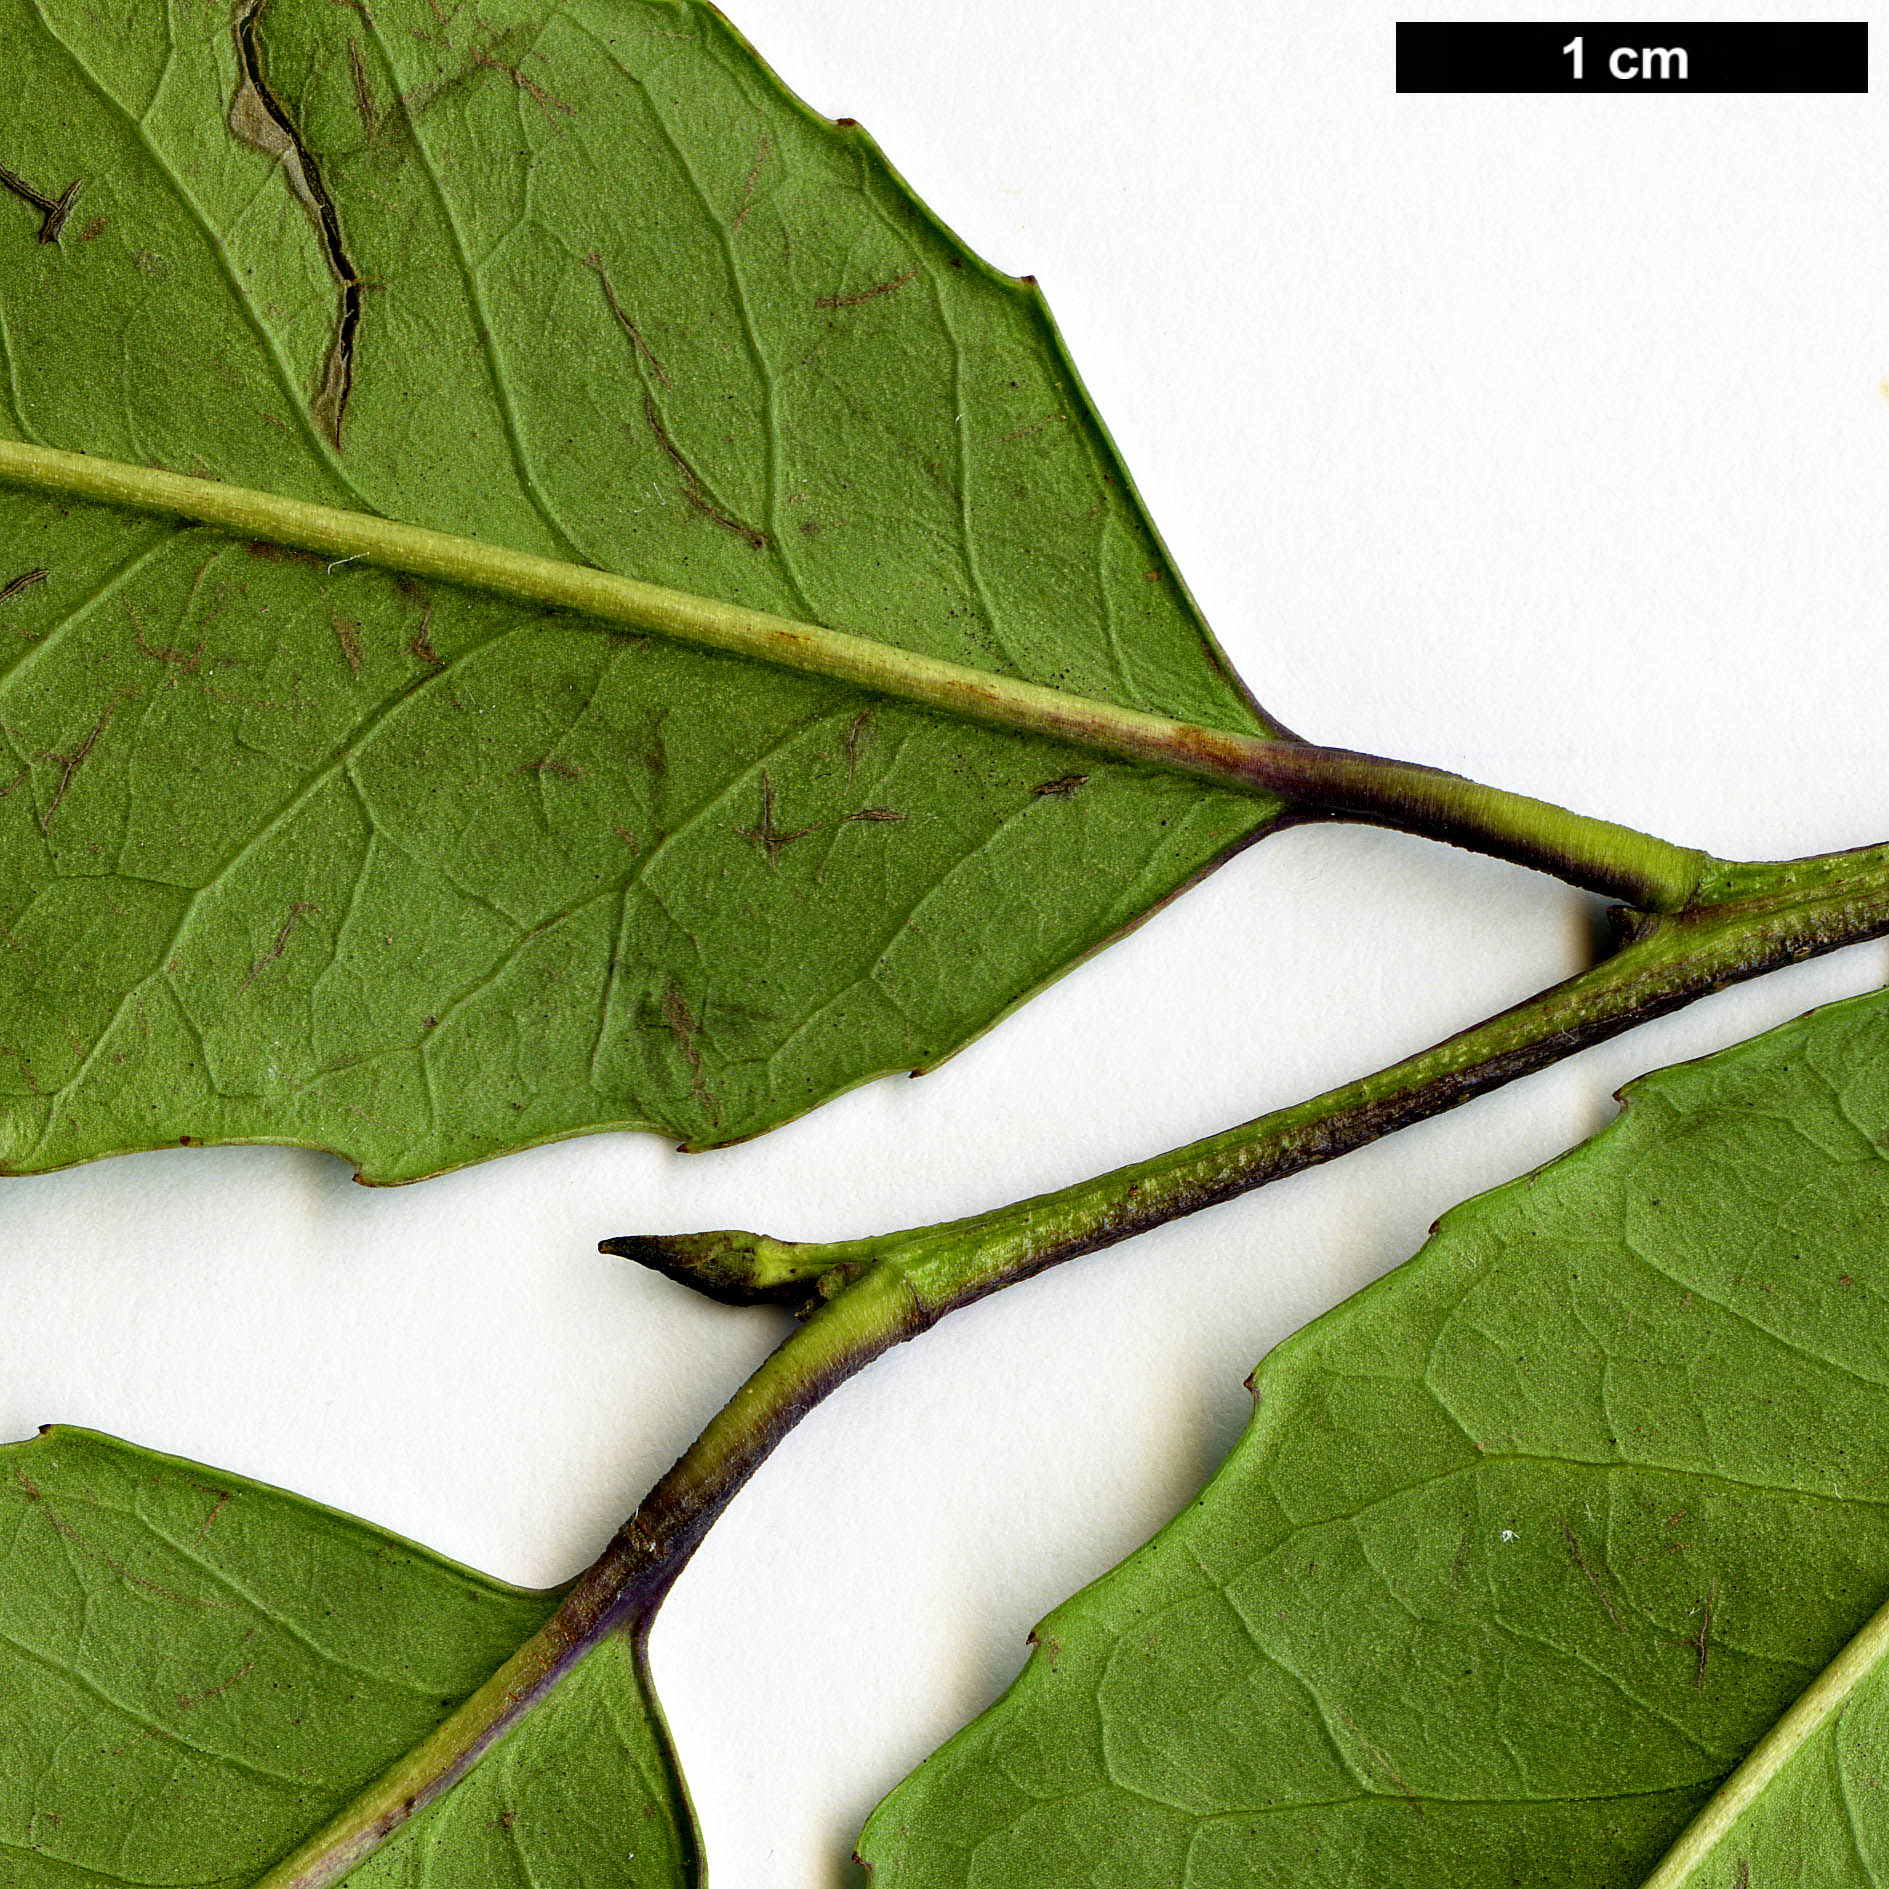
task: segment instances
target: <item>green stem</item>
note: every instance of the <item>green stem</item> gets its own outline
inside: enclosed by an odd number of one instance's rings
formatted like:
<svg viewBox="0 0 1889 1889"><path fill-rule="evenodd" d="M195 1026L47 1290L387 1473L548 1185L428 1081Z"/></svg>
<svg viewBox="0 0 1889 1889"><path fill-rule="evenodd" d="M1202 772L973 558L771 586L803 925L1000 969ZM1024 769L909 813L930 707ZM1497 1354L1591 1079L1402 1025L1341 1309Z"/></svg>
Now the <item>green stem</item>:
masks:
<svg viewBox="0 0 1889 1889"><path fill-rule="evenodd" d="M1889 930L1889 846L1803 861L1716 867L1698 904L1680 915L1629 918L1630 935L1597 967L1388 1069L1181 1148L1068 1188L960 1221L834 1245L801 1245L747 1233L625 1237L605 1248L660 1270L728 1303L805 1301L811 1292L830 1297L873 1266L896 1265L933 1319L1034 1273L1335 1157L1736 982Z"/></svg>
<svg viewBox="0 0 1889 1889"><path fill-rule="evenodd" d="M1678 911L1693 896L1710 864L1706 854L1436 770L1336 749L1194 725L918 654L893 646L482 541L207 480L18 442L0 441L0 483L199 522L328 558L471 587L856 686L985 724L1052 736L1111 757L1150 763L1297 809L1300 817L1365 820L1494 854L1650 911Z"/></svg>
<svg viewBox="0 0 1889 1889"><path fill-rule="evenodd" d="M1055 1264L1341 1154L1738 980L1889 931L1889 845L1806 861L1716 869L1695 907L1664 919L1633 915L1620 949L1602 965L1391 1068L1190 1146L1066 1190L965 1220L869 1240L809 1246L738 1233L624 1239L605 1244L733 1301L809 1299L808 1316L721 1411L572 1589L556 1616L426 1740L254 1889L320 1889L337 1881L463 1776L608 1634L627 1633L641 1648L660 1602L714 1521L790 1429L831 1391L879 1355L961 1307Z"/></svg>
<svg viewBox="0 0 1889 1889"><path fill-rule="evenodd" d="M647 1497L565 1598L554 1616L436 1729L324 1827L252 1885L252 1889L322 1889L344 1878L410 1820L450 1790L607 1636L621 1632L642 1646L661 1600L713 1522L788 1431L832 1390L882 1352L923 1328L915 1304L895 1273L865 1279L823 1318L801 1326L760 1366Z"/></svg>

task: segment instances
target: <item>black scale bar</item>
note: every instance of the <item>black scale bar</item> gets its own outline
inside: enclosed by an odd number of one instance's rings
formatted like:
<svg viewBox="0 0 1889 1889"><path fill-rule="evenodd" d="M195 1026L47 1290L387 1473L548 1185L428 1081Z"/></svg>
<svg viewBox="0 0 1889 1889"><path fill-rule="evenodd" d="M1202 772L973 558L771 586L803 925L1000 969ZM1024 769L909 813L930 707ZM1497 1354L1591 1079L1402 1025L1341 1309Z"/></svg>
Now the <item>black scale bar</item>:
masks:
<svg viewBox="0 0 1889 1889"><path fill-rule="evenodd" d="M1750 24L1565 22L1557 23L1398 23L1396 33L1398 93L1704 92L1709 93L1868 93L1868 25L1864 23Z"/></svg>

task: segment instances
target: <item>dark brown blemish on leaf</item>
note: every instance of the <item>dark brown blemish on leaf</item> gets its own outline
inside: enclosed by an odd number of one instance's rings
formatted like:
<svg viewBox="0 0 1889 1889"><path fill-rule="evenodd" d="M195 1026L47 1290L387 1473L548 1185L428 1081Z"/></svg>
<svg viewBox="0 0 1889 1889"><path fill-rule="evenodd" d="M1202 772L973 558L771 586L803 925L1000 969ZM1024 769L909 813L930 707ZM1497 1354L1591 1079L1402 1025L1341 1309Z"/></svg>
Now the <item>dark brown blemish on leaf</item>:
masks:
<svg viewBox="0 0 1889 1889"><path fill-rule="evenodd" d="M125 697L122 691L106 708L77 749L67 753L47 753L40 758L63 763L59 784L48 807L39 822L43 834L48 831L52 819L59 809L79 769L86 761L114 715L117 705Z"/></svg>
<svg viewBox="0 0 1889 1889"><path fill-rule="evenodd" d="M0 608L28 590L46 581L51 574L45 567L36 567L17 576L0 589Z"/></svg>
<svg viewBox="0 0 1889 1889"><path fill-rule="evenodd" d="M229 1692L254 1671L254 1661L245 1664L219 1684L208 1687L195 1694L179 1694L176 1698L177 1710L186 1711Z"/></svg>
<svg viewBox="0 0 1889 1889"><path fill-rule="evenodd" d="M146 656L161 663L181 665L185 674L195 674L201 665L204 651L204 640L200 637L194 652L187 653L181 650L153 644L148 640L143 623L134 605L127 597L125 604L140 651Z"/></svg>
<svg viewBox="0 0 1889 1889"><path fill-rule="evenodd" d="M448 665L431 644L428 635L432 613L432 606L429 601L425 608L421 625L407 645L409 652L435 670L444 670Z"/></svg>
<svg viewBox="0 0 1889 1889"><path fill-rule="evenodd" d="M333 614L331 620L335 636L352 675L358 677L362 671L365 653L358 622Z"/></svg>
<svg viewBox="0 0 1889 1889"><path fill-rule="evenodd" d="M4 165L0 165L0 185L42 213L42 220L38 238L41 245L56 243L83 187L83 179L75 179L57 200L46 196Z"/></svg>
<svg viewBox="0 0 1889 1889"><path fill-rule="evenodd" d="M536 762L523 764L517 771L523 773L533 773L541 776L548 774L575 781L586 778L586 771L570 763L551 756L547 756Z"/></svg>
<svg viewBox="0 0 1889 1889"><path fill-rule="evenodd" d="M1568 1521L1563 1517L1560 1522L1561 1531L1569 1549L1575 1565L1593 1589L1616 1632L1626 1632L1612 1600L1592 1565L1588 1562Z"/></svg>
<svg viewBox="0 0 1889 1889"><path fill-rule="evenodd" d="M904 822L908 817L905 813L881 806L874 806L857 810L844 816L843 823L858 822Z"/></svg>
<svg viewBox="0 0 1889 1889"><path fill-rule="evenodd" d="M508 65L493 55L493 50L505 36L501 34L485 48L475 49L472 56L475 64L497 71L511 80L516 88L532 98L548 116L558 112L566 117L575 116L575 108L563 100L554 98L539 84L523 71L521 65ZM537 53L529 55L544 59L545 55Z"/></svg>
<svg viewBox="0 0 1889 1889"><path fill-rule="evenodd" d="M625 331L651 370L666 388L673 390L673 384L667 372L618 298L599 254L593 250L584 259L584 265L597 276L613 316Z"/></svg>
<svg viewBox="0 0 1889 1889"><path fill-rule="evenodd" d="M754 159L744 185L741 207L731 227L731 235L739 233L750 212L756 185L772 142L771 134L763 133L758 142Z"/></svg>
<svg viewBox="0 0 1889 1889"><path fill-rule="evenodd" d="M861 742L869 733L872 714L871 708L864 708L856 715L849 727L847 738L847 775L849 787L853 784Z"/></svg>
<svg viewBox="0 0 1889 1889"><path fill-rule="evenodd" d="M320 906L309 901L297 900L292 905L269 950L253 963L239 987L239 994L245 993L264 969L284 955L297 922L306 915L319 912Z"/></svg>
<svg viewBox="0 0 1889 1889"><path fill-rule="evenodd" d="M756 550L766 550L770 544L766 534L725 510L709 496L692 466L668 435L657 412L653 397L645 391L645 415L652 432L665 453L684 476L685 494L690 504L713 522L740 537Z"/></svg>
<svg viewBox="0 0 1889 1889"><path fill-rule="evenodd" d="M817 298L814 305L817 309L830 310L855 306L896 292L916 277L918 270L914 267L898 277L884 281L866 290L851 294Z"/></svg>
<svg viewBox="0 0 1889 1889"><path fill-rule="evenodd" d="M184 1594L161 1585L137 1573L106 1550L101 1548L52 1508L43 1491L25 1470L15 1467L15 1479L29 1501L37 1503L51 1526L64 1538L87 1554L102 1562L129 1584L153 1595L185 1605L218 1611L236 1611L235 1604Z"/></svg>
<svg viewBox="0 0 1889 1889"><path fill-rule="evenodd" d="M779 853L788 845L817 831L817 827L811 825L792 831L783 831L775 825L775 791L769 772L762 770L762 805L759 825L751 828L736 828L737 833L763 850L770 870L777 870Z"/></svg>
<svg viewBox="0 0 1889 1889"><path fill-rule="evenodd" d="M251 557L260 561L277 562L294 562L325 567L328 560L315 553L295 548L258 540L248 542L247 548Z"/></svg>
<svg viewBox="0 0 1889 1889"><path fill-rule="evenodd" d="M630 847L632 853L640 855L641 847L634 834L620 824L613 822L611 826L612 833Z"/></svg>
<svg viewBox="0 0 1889 1889"><path fill-rule="evenodd" d="M1696 1634L1676 1637L1667 1643L1694 1651L1696 1661L1695 1688L1700 1697L1704 1697L1709 1650L1710 1631L1718 1594L1718 1584L1715 1577L1700 1609L1700 1624Z"/></svg>
<svg viewBox="0 0 1889 1889"><path fill-rule="evenodd" d="M681 985L672 976L666 987L662 1005L664 1020L674 1034L691 1074L690 1094L707 1108L718 1125L721 1118L720 1107L708 1093L704 1079L703 1060L696 1042L701 1027L691 1012Z"/></svg>
<svg viewBox="0 0 1889 1889"><path fill-rule="evenodd" d="M292 193L314 223L330 270L341 292L335 330L309 412L338 452L342 448L343 426L352 384L355 352L362 309L362 281L347 253L336 208L325 187L317 163L266 84L256 26L269 0L244 0L232 23L241 75L227 118L233 138L279 162Z"/></svg>
<svg viewBox="0 0 1889 1889"><path fill-rule="evenodd" d="M378 128L378 116L374 108L366 72L357 41L351 37L347 46L356 108L361 119L366 140L371 146Z"/></svg>
<svg viewBox="0 0 1889 1889"><path fill-rule="evenodd" d="M101 214L90 219L80 232L80 241L88 244L97 240L111 226L108 216Z"/></svg>
<svg viewBox="0 0 1889 1889"><path fill-rule="evenodd" d="M1050 797L1069 798L1076 794L1090 779L1089 775L1082 773L1069 773L1031 787L1031 794L1036 797Z"/></svg>

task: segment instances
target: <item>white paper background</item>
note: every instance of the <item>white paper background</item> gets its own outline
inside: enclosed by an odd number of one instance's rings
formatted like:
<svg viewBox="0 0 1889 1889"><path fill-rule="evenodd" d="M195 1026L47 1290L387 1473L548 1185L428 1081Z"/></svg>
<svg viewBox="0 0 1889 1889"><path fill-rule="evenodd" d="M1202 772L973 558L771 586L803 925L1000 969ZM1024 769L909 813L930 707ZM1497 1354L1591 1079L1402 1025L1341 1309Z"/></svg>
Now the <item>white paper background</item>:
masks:
<svg viewBox="0 0 1889 1889"><path fill-rule="evenodd" d="M1184 9L1099 0L885 6L882 0L744 0L737 22L804 97L866 123L919 192L984 255L1039 277L1172 550L1239 668L1286 723L1315 738L1440 764L1731 855L1784 856L1888 835L1889 152L1879 100L1703 97L1396 98L1390 7L1202 0ZM825 1239L952 1216L1044 1189L1225 1125L1405 1054L1579 966L1595 904L1526 873L1395 836L1330 828L1271 839L928 1079L878 1083L753 1146L688 1158L649 1138L572 1142L394 1193L359 1190L333 1160L269 1149L166 1153L9 1185L0 1288L0 1436L71 1420L288 1485L512 1579L548 1583L577 1569L780 1331L773 1314L726 1312L594 1254L603 1234L732 1224ZM1243 1376L1272 1342L1408 1255L1445 1206L1550 1156L1606 1119L1619 1082L1884 980L1889 946L1869 945L1747 987L1385 1145L1003 1295L876 1366L797 1433L713 1536L659 1624L654 1657L723 1889L834 1889L871 1803L1012 1677L1038 1616L1123 1555L1188 1498L1239 1432ZM1820 7L1778 4L1708 17L1819 18Z"/></svg>

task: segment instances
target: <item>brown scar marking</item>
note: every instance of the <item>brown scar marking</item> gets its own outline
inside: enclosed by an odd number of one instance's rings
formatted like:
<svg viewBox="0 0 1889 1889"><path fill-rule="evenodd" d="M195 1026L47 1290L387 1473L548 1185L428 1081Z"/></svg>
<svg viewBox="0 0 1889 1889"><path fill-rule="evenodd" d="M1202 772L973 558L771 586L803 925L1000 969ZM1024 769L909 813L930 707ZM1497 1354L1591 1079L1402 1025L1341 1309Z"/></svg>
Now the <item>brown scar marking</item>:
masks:
<svg viewBox="0 0 1889 1889"><path fill-rule="evenodd" d="M741 537L755 550L767 549L770 541L763 532L722 509L707 493L694 469L673 442L663 427L652 396L645 392L646 419L659 444L684 477L686 496L690 504L713 522Z"/></svg>
<svg viewBox="0 0 1889 1889"><path fill-rule="evenodd" d="M0 165L0 185L40 211L43 216L38 238L41 245L49 245L57 241L83 187L83 179L75 179L60 198L55 200L44 195L7 167Z"/></svg>
<svg viewBox="0 0 1889 1889"><path fill-rule="evenodd" d="M209 1687L196 1694L178 1694L176 1700L177 1708L182 1711L188 1711L203 1703L229 1692L254 1670L254 1661L245 1664L221 1684Z"/></svg>
<svg viewBox="0 0 1889 1889"><path fill-rule="evenodd" d="M629 846L633 853L640 854L641 847L634 834L621 825L613 822L611 826L611 832Z"/></svg>
<svg viewBox="0 0 1889 1889"><path fill-rule="evenodd" d="M1562 1517L1560 1527L1575 1564L1597 1595L1616 1631L1625 1631L1612 1600L1594 1569L1587 1560L1568 1521Z"/></svg>
<svg viewBox="0 0 1889 1889"><path fill-rule="evenodd" d="M691 1071L691 1095L709 1109L716 1120L720 1119L720 1107L708 1093L704 1082L702 1057L695 1041L700 1027L691 1013L680 984L672 977L666 988L663 1001L664 1019L676 1036L683 1055Z"/></svg>
<svg viewBox="0 0 1889 1889"><path fill-rule="evenodd" d="M78 749L68 754L49 753L40 758L63 763L61 778L52 800L39 824L43 835L48 831L51 820L59 809L79 768L83 765L110 721L118 704L124 698L121 692L106 709L87 735Z"/></svg>
<svg viewBox="0 0 1889 1889"><path fill-rule="evenodd" d="M425 606L420 627L409 641L408 648L413 655L435 669L445 669L448 665L431 645L428 636L433 608L430 600Z"/></svg>
<svg viewBox="0 0 1889 1889"><path fill-rule="evenodd" d="M1371 1758L1403 1794L1420 1817L1424 1815L1422 1802L1414 1790L1392 1766L1387 1755L1366 1737L1351 1716L1341 1709L1337 1715L1357 1738Z"/></svg>
<svg viewBox="0 0 1889 1889"><path fill-rule="evenodd" d="M209 1610L236 1611L234 1604L184 1594L163 1586L135 1572L106 1550L102 1549L56 1512L46 1499L43 1491L24 1469L15 1468L15 1479L29 1500L38 1503L47 1520L62 1536L87 1553L102 1561L129 1584L165 1599Z"/></svg>
<svg viewBox="0 0 1889 1889"><path fill-rule="evenodd" d="M885 807L875 806L858 810L844 816L843 823L858 822L902 822L908 818L907 814Z"/></svg>
<svg viewBox="0 0 1889 1889"><path fill-rule="evenodd" d="M361 674L364 662L364 651L358 622L336 615L331 616L331 623L342 653L352 674L357 677Z"/></svg>
<svg viewBox="0 0 1889 1889"><path fill-rule="evenodd" d="M347 254L336 209L314 157L267 85L256 26L269 0L243 0L231 22L240 76L227 116L227 127L234 140L275 160L292 194L314 223L328 267L340 292L334 335L308 412L337 452L342 451L344 422L352 387L355 347L362 310L363 282Z"/></svg>
<svg viewBox="0 0 1889 1889"><path fill-rule="evenodd" d="M847 738L848 787L853 784L861 740L869 733L872 712L869 707L859 712L850 725Z"/></svg>
<svg viewBox="0 0 1889 1889"><path fill-rule="evenodd" d="M253 964L239 987L239 995L245 993L264 969L284 955L294 928L299 919L308 914L319 912L320 907L312 902L297 900L291 906L287 917L277 933L271 949Z"/></svg>
<svg viewBox="0 0 1889 1889"><path fill-rule="evenodd" d="M769 772L762 770L762 807L760 824L753 828L736 828L737 833L765 851L770 870L777 870L779 853L788 845L817 831L817 827L811 825L789 832L782 832L774 824L775 792Z"/></svg>
<svg viewBox="0 0 1889 1889"><path fill-rule="evenodd" d="M1704 1696L1712 1618L1717 1599L1718 1583L1715 1577L1701 1608L1701 1619L1697 1634L1676 1637L1667 1642L1672 1645L1692 1649L1696 1656L1695 1688L1700 1697Z"/></svg>
<svg viewBox="0 0 1889 1889"><path fill-rule="evenodd" d="M517 771L522 773L553 774L570 780L580 780L587 777L586 771L562 760L548 756L536 762L523 764Z"/></svg>
<svg viewBox="0 0 1889 1889"><path fill-rule="evenodd" d="M857 306L881 296L894 293L916 277L918 270L914 268L902 275L855 294L824 297L816 299L814 306L819 309L834 309Z"/></svg>
<svg viewBox="0 0 1889 1889"><path fill-rule="evenodd" d="M367 142L371 145L378 129L378 119L374 109L366 72L357 41L350 37L348 50L355 102Z"/></svg>
<svg viewBox="0 0 1889 1889"><path fill-rule="evenodd" d="M30 764L23 764L19 773L9 782L4 787L0 787L0 800L8 797L20 786L29 779L32 771Z"/></svg>
<svg viewBox="0 0 1889 1889"><path fill-rule="evenodd" d="M763 133L757 146L754 160L745 182L741 207L731 227L731 235L739 233L749 214L756 185L764 162L772 141L771 134Z"/></svg>
<svg viewBox="0 0 1889 1889"><path fill-rule="evenodd" d="M488 49L475 49L473 55L474 63L498 71L511 79L516 88L530 96L548 115L554 111L570 116L575 116L575 108L566 102L552 97L519 66L506 64L491 55Z"/></svg>
<svg viewBox="0 0 1889 1889"><path fill-rule="evenodd" d="M204 640L200 637L195 652L189 653L159 645L154 646L147 639L143 623L136 609L127 597L125 606L133 626L138 647L144 655L161 663L182 665L185 674L195 674L201 665L204 649Z"/></svg>
<svg viewBox="0 0 1889 1889"><path fill-rule="evenodd" d="M92 243L109 228L110 219L102 214L92 218L80 231L80 241L86 243Z"/></svg>
<svg viewBox="0 0 1889 1889"><path fill-rule="evenodd" d="M1078 792L1089 780L1090 776L1082 773L1069 773L1036 785L1030 790L1034 797L1055 797L1068 798Z"/></svg>
<svg viewBox="0 0 1889 1889"><path fill-rule="evenodd" d="M231 1497L228 1492L215 1492L217 1496L216 1502L207 1515L198 1532L197 1540L201 1541L206 1538L214 1524L230 1501Z"/></svg>
<svg viewBox="0 0 1889 1889"><path fill-rule="evenodd" d="M1750 1879L1750 1864L1748 1858L1741 1858L1734 1884L1734 1889L1749 1889Z"/></svg>
<svg viewBox="0 0 1889 1889"><path fill-rule="evenodd" d="M45 567L36 567L14 578L0 589L0 608L26 591L46 581L51 574Z"/></svg>
<svg viewBox="0 0 1889 1889"><path fill-rule="evenodd" d="M584 260L584 265L597 275L613 315L629 336L648 365L665 387L673 390L673 384L667 372L618 298L599 254L593 250Z"/></svg>

